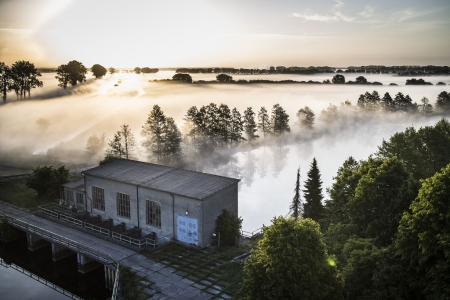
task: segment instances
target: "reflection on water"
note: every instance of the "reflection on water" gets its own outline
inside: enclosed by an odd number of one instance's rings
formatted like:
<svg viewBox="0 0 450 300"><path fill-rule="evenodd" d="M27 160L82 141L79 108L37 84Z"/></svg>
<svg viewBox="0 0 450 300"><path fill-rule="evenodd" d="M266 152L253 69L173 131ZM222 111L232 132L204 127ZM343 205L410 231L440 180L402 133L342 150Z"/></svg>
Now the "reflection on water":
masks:
<svg viewBox="0 0 450 300"><path fill-rule="evenodd" d="M54 284L58 286L58 290L65 290L67 294L73 294L84 299L106 299L111 296L111 292L105 288L104 275L104 268L100 267L84 275L78 272L77 258L75 253L69 257L53 262L50 243L46 246L40 249L33 251L28 251L26 238L23 233L22 237L16 240L4 243L0 242L0 257L7 264L16 265L18 270L23 269L34 274L33 279L15 269L0 266L0 289L2 292L1 299L47 299L52 300L67 299L67 297L45 285L43 282L48 281L50 286Z"/></svg>

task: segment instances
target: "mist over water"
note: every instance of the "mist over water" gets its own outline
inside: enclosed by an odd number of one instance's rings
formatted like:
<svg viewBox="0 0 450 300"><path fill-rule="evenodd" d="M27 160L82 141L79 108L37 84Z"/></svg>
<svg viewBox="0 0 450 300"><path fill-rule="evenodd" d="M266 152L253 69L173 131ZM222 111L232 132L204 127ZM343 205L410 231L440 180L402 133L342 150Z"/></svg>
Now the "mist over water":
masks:
<svg viewBox="0 0 450 300"><path fill-rule="evenodd" d="M448 86L405 86L407 77L373 74L344 74L347 81L362 75L370 82L376 81L383 82L383 86L358 85L266 84L190 84L150 82L173 77L174 71L162 71L155 74L116 74L100 80L89 79L87 83L65 90L57 86L57 81L51 73L43 74L44 88L32 91L32 99L16 101L13 93L8 94L8 104L0 106L0 165L32 167L51 163L57 166L64 164L75 171L97 165L104 153L92 158L86 152L86 143L89 136L105 134L108 141L124 122L129 125L138 142L141 140L140 131L153 105L158 104L167 116L173 117L180 128L184 125L183 118L189 107L223 103L242 112L249 106L256 112L263 106L270 112L274 104L279 103L289 115L292 133L282 139L261 139L252 147L243 145L233 151L232 159L219 163L212 158L192 163L205 172L241 178L239 198L239 215L244 218L243 229L251 231L268 224L274 216L288 214L290 202L293 198L297 167L301 167L301 180L302 186L312 159L316 157L322 176L325 199L328 199L324 189L330 186L339 166L350 156L360 159L365 159L376 151L382 140L409 126L418 127L437 123L441 116L426 117L397 114L366 116L351 116L341 122L325 124L320 121L320 112L331 104L338 106L347 99L355 106L360 94L377 90L381 96L388 91L393 98L398 92L410 95L414 102L420 103L421 97L427 97L433 106L440 91L449 90ZM308 80L321 81L332 78L333 74L314 75L233 75L233 79ZM312 133L299 131L295 123L297 110L308 105L316 115L315 129ZM450 76L423 77L434 84L441 81L450 84ZM193 80L214 80L216 74L192 74ZM138 152L134 158L147 161L145 152ZM399 86L387 86L392 82Z"/></svg>

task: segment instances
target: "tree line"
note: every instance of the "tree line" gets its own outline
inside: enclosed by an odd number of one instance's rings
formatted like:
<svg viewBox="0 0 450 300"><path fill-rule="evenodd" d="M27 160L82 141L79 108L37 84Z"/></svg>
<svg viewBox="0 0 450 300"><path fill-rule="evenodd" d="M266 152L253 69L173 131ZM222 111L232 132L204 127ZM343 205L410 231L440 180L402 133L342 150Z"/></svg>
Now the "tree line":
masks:
<svg viewBox="0 0 450 300"><path fill-rule="evenodd" d="M450 260L448 253L450 206L450 151L450 122L444 118L435 125L423 127L418 130L411 127L394 135L378 147L378 151L366 160L357 161L350 156L338 170L332 186L328 189L329 199L323 203L320 196L322 191L319 172L314 159L305 182L303 211L296 210L303 205L299 195L299 171L295 186L295 194L291 207L292 218L275 217L271 225L263 229L263 237L244 266L245 275L241 291L243 299L446 299L450 293Z"/></svg>
<svg viewBox="0 0 450 300"><path fill-rule="evenodd" d="M4 102L6 102L8 92L14 91L18 99L24 99L28 93L29 98L31 94L31 89L43 86L43 82L37 78L43 75L40 74L32 62L26 61L20 60L22 61L16 61L13 65L9 66L2 62L0 62L0 89L2 96Z"/></svg>
<svg viewBox="0 0 450 300"><path fill-rule="evenodd" d="M131 130L127 124L122 125L120 129L109 142L106 157L118 157L127 159L135 156L137 147L141 146L146 151L150 161L166 164L182 165L185 157L198 158L204 155L209 155L220 149L230 149L243 143L255 143L259 138L272 137L280 137L292 130L289 124L290 117L284 108L279 104L274 104L270 112L263 106L256 113L251 106L242 113L235 108L231 108L224 104L211 103L200 107L193 106L188 109L183 119L184 123L180 130L172 117L166 116L159 105L155 105L151 111L141 131L141 135L146 141L137 146ZM331 124L346 116L348 112L356 114L360 112L371 113L378 112L382 113L395 112L418 113L429 114L433 111L433 107L425 97L420 105L413 103L409 95L398 94L393 98L387 93L381 99L377 91L371 93L367 92L361 95L355 107L348 100L339 107L331 104L319 114L319 120L327 124ZM296 127L301 130L314 130L316 121L316 114L306 105L296 113ZM90 154L98 153L106 143L105 137L91 136L88 140L87 149ZM450 94L444 91L438 95L436 103L436 110L444 112L450 111Z"/></svg>
<svg viewBox="0 0 450 300"><path fill-rule="evenodd" d="M353 81L346 81L345 76L341 74L334 75L330 82L329 78L322 81L323 82L310 80L308 81L284 80L277 81L275 80L262 79L244 80L246 79L233 80L232 76L225 73L221 73L216 76L216 80L207 81L203 80L193 81L192 76L188 73L184 73L178 72L172 77L172 81L177 82L200 84L228 83L239 84L301 84L332 84L365 85L384 85L380 82L375 81L370 83L364 76L359 76ZM405 85L431 85L433 84L422 79L411 78L413 79L407 79ZM435 85L447 85L443 82L440 82ZM390 83L389 86L398 86L394 83ZM160 80L166 82L171 80L166 79L164 80Z"/></svg>
<svg viewBox="0 0 450 300"><path fill-rule="evenodd" d="M141 135L145 140L140 144L149 156L149 160L159 163L180 165L185 155L199 157L210 154L218 149L231 148L245 141L250 143L259 138L258 131L265 135L280 136L290 131L289 117L283 108L278 104L274 105L270 114L265 107L261 108L257 116L251 107L247 108L243 115L235 108L231 109L225 104L216 105L212 103L198 108L194 106L189 108L184 118L183 135L172 117L166 116L159 105L154 105L145 123L142 127ZM116 158L122 158L129 159L135 155L137 144L129 126L125 123L109 142L104 163ZM87 151L92 155L98 153L106 142L104 134L99 137L95 135L90 137L87 142Z"/></svg>

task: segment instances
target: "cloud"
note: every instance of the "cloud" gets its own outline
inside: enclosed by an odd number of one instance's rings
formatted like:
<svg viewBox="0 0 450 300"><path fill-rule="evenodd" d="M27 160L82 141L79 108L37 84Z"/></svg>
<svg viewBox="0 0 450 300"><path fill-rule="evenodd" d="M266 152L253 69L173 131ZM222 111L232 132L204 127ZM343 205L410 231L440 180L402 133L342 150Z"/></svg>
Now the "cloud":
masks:
<svg viewBox="0 0 450 300"><path fill-rule="evenodd" d="M364 10L365 11L363 11L358 14L365 18L369 18L369 17L373 16L374 12L375 12L374 8L369 5L367 5Z"/></svg>
<svg viewBox="0 0 450 300"><path fill-rule="evenodd" d="M325 14L327 15L322 15L317 13L313 13L308 10L306 10L302 13L292 13L295 17L304 19L306 21L330 22L337 22L339 21L352 22L356 19L352 17L350 17L342 13L339 9L340 8L344 6L344 2L341 0L334 0L335 4L332 8L333 14L331 15Z"/></svg>
<svg viewBox="0 0 450 300"><path fill-rule="evenodd" d="M317 21L324 22L339 21L339 18L335 15L332 16L328 15L320 15L316 13L313 13L306 12L302 13L293 13L293 14L295 17L304 19L306 21Z"/></svg>
<svg viewBox="0 0 450 300"><path fill-rule="evenodd" d="M303 13L293 13L294 17L301 18L307 21L329 22L337 22L339 21L352 22L356 19L345 15L339 11L336 12L332 15L322 15L315 13L311 13L307 11Z"/></svg>
<svg viewBox="0 0 450 300"><path fill-rule="evenodd" d="M414 18L418 16L418 13L411 9L406 9L399 12L398 11L399 16L397 22L402 22L406 20Z"/></svg>
<svg viewBox="0 0 450 300"><path fill-rule="evenodd" d="M344 6L344 2L340 0L334 0L335 3L334 8L337 9L343 6Z"/></svg>

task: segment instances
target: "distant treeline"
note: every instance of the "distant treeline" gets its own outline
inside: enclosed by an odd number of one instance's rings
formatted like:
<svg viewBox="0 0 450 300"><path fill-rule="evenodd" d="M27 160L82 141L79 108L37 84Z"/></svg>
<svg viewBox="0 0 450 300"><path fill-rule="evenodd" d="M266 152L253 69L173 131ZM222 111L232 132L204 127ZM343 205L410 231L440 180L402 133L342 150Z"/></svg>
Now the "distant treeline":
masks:
<svg viewBox="0 0 450 300"><path fill-rule="evenodd" d="M213 73L218 74L223 73L227 74L244 75L251 75L274 74L306 74L329 73L335 73L335 68L324 66L326 67L288 67L288 68L280 66L281 67L271 67L268 69L262 69L232 68L180 68L176 70L176 73L185 73L196 74L201 73L206 74Z"/></svg>
<svg viewBox="0 0 450 300"><path fill-rule="evenodd" d="M137 67L133 69L134 73L138 74L142 73L146 74L151 73L155 73L159 72L159 69L157 68L151 68L147 67L139 68L141 67Z"/></svg>
<svg viewBox="0 0 450 300"><path fill-rule="evenodd" d="M309 67L283 67L285 66L271 67L267 69L229 68L222 68L218 67L206 68L178 68L175 73L181 73L196 74L200 73L205 74L213 73L218 74L222 73L229 74L250 75L273 74L307 74L330 73L356 73L379 74L396 74L404 76L413 75L435 75L450 74L450 68L447 66L396 66L380 66L372 65L370 66L350 66L347 68L340 69L326 66L320 67L311 66Z"/></svg>
<svg viewBox="0 0 450 300"><path fill-rule="evenodd" d="M433 75L443 75L450 74L450 68L447 66L434 66L430 65L426 66L407 66L382 66L373 65L369 66L349 66L346 70L339 69L335 72L340 73L360 73L383 74L397 74L402 76Z"/></svg>
<svg viewBox="0 0 450 300"><path fill-rule="evenodd" d="M359 76L353 81L346 81L344 75L340 74L334 75L331 81L328 79L321 81L323 82L310 80L309 81L283 80L278 81L274 80L262 79L245 80L245 79L234 80L232 76L224 73L222 73L216 76L216 80L212 80L208 81L203 80L193 81L192 76L187 73L176 73L172 78L172 80L167 79L161 80L154 80L152 81L175 82L180 82L198 84L215 84L219 83L244 84L332 84L346 84L369 85L384 85L380 82L370 82L363 76ZM417 79L414 78L406 80L406 85L432 85L432 83L424 81L423 79ZM439 85L446 85L443 81L436 84ZM391 82L390 86L396 86L397 84Z"/></svg>

